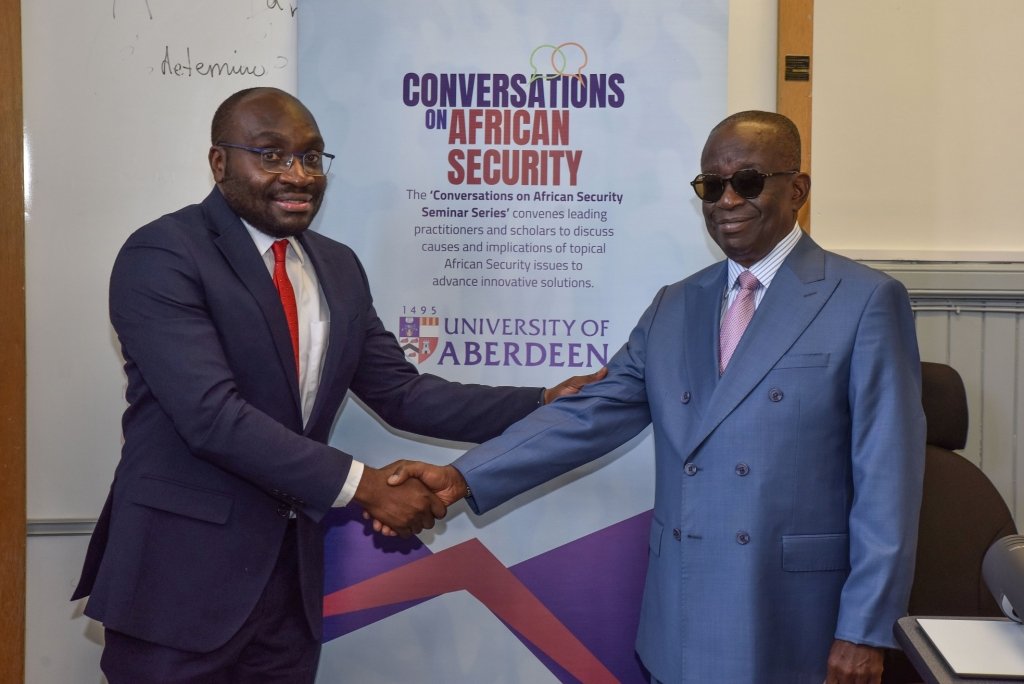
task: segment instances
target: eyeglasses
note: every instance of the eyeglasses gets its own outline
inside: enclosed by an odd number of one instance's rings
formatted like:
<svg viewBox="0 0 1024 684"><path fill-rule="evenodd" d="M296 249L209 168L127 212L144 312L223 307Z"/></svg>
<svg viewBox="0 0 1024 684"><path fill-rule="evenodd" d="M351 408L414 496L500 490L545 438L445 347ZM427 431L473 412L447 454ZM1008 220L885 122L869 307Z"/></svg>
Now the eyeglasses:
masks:
<svg viewBox="0 0 1024 684"><path fill-rule="evenodd" d="M801 173L797 171L784 171L768 173L764 173L748 168L736 171L732 176L725 177L715 174L700 174L690 183L698 197L706 203L717 202L725 192L726 183L730 183L737 194L746 199L754 199L762 193L767 178L778 175L791 175Z"/></svg>
<svg viewBox="0 0 1024 684"><path fill-rule="evenodd" d="M216 142L216 146L240 149L259 155L263 170L269 173L281 174L292 168L295 158L299 157L304 172L310 176L325 176L328 172L335 155L320 151L312 150L301 152L288 152L279 148L273 148L253 147L225 142Z"/></svg>

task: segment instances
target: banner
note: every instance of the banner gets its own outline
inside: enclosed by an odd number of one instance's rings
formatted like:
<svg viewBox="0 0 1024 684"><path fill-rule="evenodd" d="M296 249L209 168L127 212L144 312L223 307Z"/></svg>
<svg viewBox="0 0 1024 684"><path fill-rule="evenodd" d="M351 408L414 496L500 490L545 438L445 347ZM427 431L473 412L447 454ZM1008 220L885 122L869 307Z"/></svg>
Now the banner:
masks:
<svg viewBox="0 0 1024 684"><path fill-rule="evenodd" d="M466 0L349 2L304 0L299 13L299 95L316 116L334 161L324 208L314 228L355 248L373 287L376 310L419 370L463 382L551 386L567 377L599 369L618 350L657 290L718 258L688 183L699 171L700 150L710 128L725 115L728 1L627 3L604 1L481 3ZM653 498L653 448L647 431L610 454L479 517L459 502L435 529L410 542L377 538L353 511L336 511L328 519L324 649L318 682L499 682L646 681L633 649L647 555L647 533ZM447 464L469 446L414 438L390 430L350 399L339 419L331 443L378 467L402 457Z"/></svg>

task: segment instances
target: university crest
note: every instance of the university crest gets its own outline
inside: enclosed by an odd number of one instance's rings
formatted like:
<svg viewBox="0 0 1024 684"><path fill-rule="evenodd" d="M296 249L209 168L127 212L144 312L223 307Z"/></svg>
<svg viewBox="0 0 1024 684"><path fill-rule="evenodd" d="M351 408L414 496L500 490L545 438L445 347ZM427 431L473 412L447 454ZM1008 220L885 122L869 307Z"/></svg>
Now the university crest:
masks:
<svg viewBox="0 0 1024 684"><path fill-rule="evenodd" d="M438 347L439 337L439 317L432 316L424 317L401 317L399 325L399 343L407 359L417 364L422 363L431 356Z"/></svg>

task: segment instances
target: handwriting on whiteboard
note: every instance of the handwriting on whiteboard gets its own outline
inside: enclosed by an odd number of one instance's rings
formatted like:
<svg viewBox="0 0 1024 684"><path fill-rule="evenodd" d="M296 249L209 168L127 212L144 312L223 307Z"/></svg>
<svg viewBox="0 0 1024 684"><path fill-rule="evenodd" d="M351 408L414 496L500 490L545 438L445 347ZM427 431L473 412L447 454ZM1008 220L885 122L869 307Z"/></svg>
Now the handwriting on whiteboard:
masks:
<svg viewBox="0 0 1024 684"><path fill-rule="evenodd" d="M293 18L298 10L297 0L288 1L282 0L264 0L268 10L275 10L288 13ZM150 20L155 19L150 5L149 0L141 0L141 6L138 0L134 0L137 7L144 6L147 15ZM112 18L118 19L118 6L119 0L112 0Z"/></svg>
<svg viewBox="0 0 1024 684"><path fill-rule="evenodd" d="M266 0L266 5L268 9L284 11L289 12L290 16L294 16L298 9L297 4L290 2L285 2L282 0Z"/></svg>
<svg viewBox="0 0 1024 684"><path fill-rule="evenodd" d="M268 68L261 64L247 64L239 62L223 61L210 62L193 58L191 47L186 47L183 54L176 50L173 57L170 46L165 46L164 56L160 69L161 75L187 78L199 76L212 78L223 77L262 77L267 74ZM287 57L278 54L271 68L280 69L286 68L289 62Z"/></svg>

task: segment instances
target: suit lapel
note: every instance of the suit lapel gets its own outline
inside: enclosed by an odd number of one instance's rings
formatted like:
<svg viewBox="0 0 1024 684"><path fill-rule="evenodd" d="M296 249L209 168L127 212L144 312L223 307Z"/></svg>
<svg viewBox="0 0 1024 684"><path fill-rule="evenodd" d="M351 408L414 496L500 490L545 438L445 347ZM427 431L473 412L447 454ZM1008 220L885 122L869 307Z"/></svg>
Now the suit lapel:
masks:
<svg viewBox="0 0 1024 684"><path fill-rule="evenodd" d="M702 424L685 453L691 458L697 448L748 395L791 347L811 323L831 296L840 281L826 278L824 270L824 251L805 234L778 271L741 340L728 367L711 395ZM713 348L710 353L713 358L709 365L717 375L717 356ZM713 300L720 306L721 289L716 296L708 294L707 299ZM716 330L720 316L715 317Z"/></svg>
<svg viewBox="0 0 1024 684"><path fill-rule="evenodd" d="M266 265L241 221L227 204L216 187L203 203L209 217L212 230L218 235L213 240L236 275L258 304L268 325L274 346L285 375L289 380L289 387L296 407L300 406L298 382L294 372L294 355L290 336L280 299L269 275Z"/></svg>
<svg viewBox="0 0 1024 684"><path fill-rule="evenodd" d="M329 334L319 386L313 409L307 422L307 431L316 424L325 405L332 402L331 397L335 384L332 380L338 372L343 356L342 352L351 324L352 311L350 306L351 294L345 291L343 273L344 266L333 259L331 250L317 249L317 236L306 232L299 237L307 258L311 259L322 291L330 313Z"/></svg>
<svg viewBox="0 0 1024 684"><path fill-rule="evenodd" d="M721 301L727 275L727 262L723 261L718 269L712 269L699 281L686 284L684 292L687 323L696 333L684 335L686 367L687 377L691 378L691 385L690 389L694 396L703 397L712 397L718 383L717 360L718 335ZM707 403L697 401L697 407L706 407Z"/></svg>

